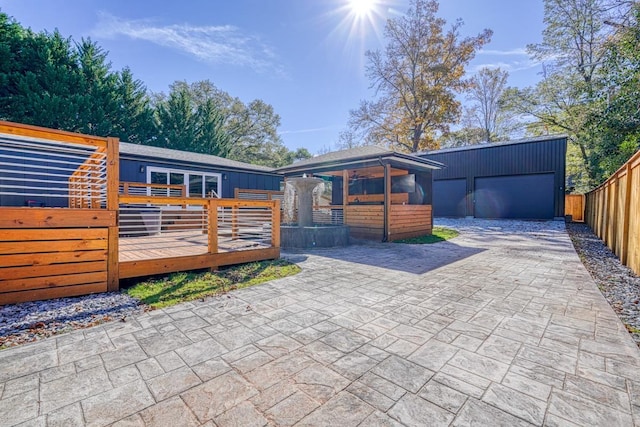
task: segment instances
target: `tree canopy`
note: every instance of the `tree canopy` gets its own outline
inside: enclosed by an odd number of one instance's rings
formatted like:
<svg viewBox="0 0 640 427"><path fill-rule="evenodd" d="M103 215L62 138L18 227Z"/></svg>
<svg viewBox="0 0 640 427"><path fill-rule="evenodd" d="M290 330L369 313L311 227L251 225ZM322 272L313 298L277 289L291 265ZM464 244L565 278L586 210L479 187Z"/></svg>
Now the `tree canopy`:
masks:
<svg viewBox="0 0 640 427"><path fill-rule="evenodd" d="M37 34L21 26L5 14L0 13L0 93L0 117L7 120L91 134L116 136L124 140L139 142L147 140L153 135L152 118L145 87L139 80L135 80L128 69L118 72L112 71L105 52L94 42L88 39L75 43L58 32Z"/></svg>
<svg viewBox="0 0 640 427"><path fill-rule="evenodd" d="M312 154L303 148L291 152L284 146L277 130L281 121L272 106L258 99L245 103L221 90L208 80L191 83L176 81L170 87L168 94L150 94L143 82L135 78L129 68L114 72L108 60L108 53L92 40L83 38L79 43L64 37L57 31L36 33L24 27L0 11L0 119L102 136L115 136L124 141L216 155L250 163L278 167Z"/></svg>
<svg viewBox="0 0 640 427"><path fill-rule="evenodd" d="M631 33L637 26L637 20L631 18L630 11L638 5L624 0L545 0L545 27L542 43L527 47L533 58L544 62L543 78L536 86L522 89L510 88L505 92L504 105L515 113L533 118L529 125L530 133L537 134L558 132L567 134L569 142L568 157L568 178L578 190L585 191L597 185L628 158L633 146L637 149L637 128L615 125L614 110L609 103L610 95L638 105L640 94L629 75L619 80L620 72L633 74L633 54L622 46L630 43L637 52L638 46ZM625 22L621 27L615 23L621 21Z"/></svg>
<svg viewBox="0 0 640 427"><path fill-rule="evenodd" d="M437 148L437 135L448 131L449 125L457 120L460 114L460 104L455 95L469 88L469 82L465 77L465 67L473 58L477 50L489 41L492 33L488 29L474 37L461 37L459 30L463 23L459 19L447 30L445 20L437 16L438 2L433 0L412 0L411 7L406 15L388 20L384 32L388 43L384 51L370 51L366 53L368 64L366 71L377 96L374 100L362 101L359 108L351 111L349 125L350 131L369 142L409 152Z"/></svg>

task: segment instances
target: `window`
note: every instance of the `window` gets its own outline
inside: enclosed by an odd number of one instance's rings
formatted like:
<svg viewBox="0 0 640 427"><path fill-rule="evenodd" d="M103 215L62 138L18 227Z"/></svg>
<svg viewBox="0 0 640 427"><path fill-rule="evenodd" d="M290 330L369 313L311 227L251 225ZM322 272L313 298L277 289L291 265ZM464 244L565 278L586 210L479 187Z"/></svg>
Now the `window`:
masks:
<svg viewBox="0 0 640 427"><path fill-rule="evenodd" d="M221 174L217 173L209 173L169 169L153 167L147 167L147 182L154 184L171 184L186 185L186 194L190 197L221 197L220 185L221 181ZM164 194L172 196L179 196L181 192L171 189L152 189L154 195L159 195Z"/></svg>

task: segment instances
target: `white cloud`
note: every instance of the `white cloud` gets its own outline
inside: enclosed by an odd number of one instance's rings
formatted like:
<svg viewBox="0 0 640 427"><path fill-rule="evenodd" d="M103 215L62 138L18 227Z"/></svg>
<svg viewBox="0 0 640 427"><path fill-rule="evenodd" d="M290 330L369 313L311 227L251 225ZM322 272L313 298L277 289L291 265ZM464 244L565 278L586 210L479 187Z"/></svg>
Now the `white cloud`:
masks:
<svg viewBox="0 0 640 427"><path fill-rule="evenodd" d="M283 72L276 63L276 55L271 47L265 43L256 35L246 34L239 28L231 25L213 26L195 26L184 24L161 25L150 20L129 20L117 17L100 11L98 23L92 32L93 35L106 38L115 38L121 36L136 40L142 40L173 49L194 57L201 61L213 64L232 64L238 66L249 67L258 72Z"/></svg>
<svg viewBox="0 0 640 427"><path fill-rule="evenodd" d="M473 71L476 72L483 68L500 68L507 71L511 73L519 71L526 70L539 66L541 62L529 59L524 59L526 60L508 62L500 61L478 64L473 67Z"/></svg>
<svg viewBox="0 0 640 427"><path fill-rule="evenodd" d="M528 54L525 48L516 48L512 49L505 50L485 49L481 49L477 54L493 55L502 56L527 56Z"/></svg>

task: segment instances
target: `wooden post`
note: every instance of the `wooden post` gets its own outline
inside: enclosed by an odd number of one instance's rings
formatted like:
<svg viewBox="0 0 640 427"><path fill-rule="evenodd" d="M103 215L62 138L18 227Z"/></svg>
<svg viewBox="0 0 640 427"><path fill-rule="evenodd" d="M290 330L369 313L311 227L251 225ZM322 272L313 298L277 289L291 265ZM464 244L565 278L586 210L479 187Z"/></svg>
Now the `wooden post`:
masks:
<svg viewBox="0 0 640 427"><path fill-rule="evenodd" d="M348 224L347 215L348 200L349 192L349 181L348 170L346 169L344 170L343 171L343 202L342 200L343 208L343 224L346 225Z"/></svg>
<svg viewBox="0 0 640 427"><path fill-rule="evenodd" d="M617 234L618 224L617 219L619 209L618 208L618 199L619 195L620 179L616 173L615 178L615 183L614 187L615 191L612 198L613 207L611 209L612 214L611 229L611 243L610 247L613 252L616 253L617 238L618 232Z"/></svg>
<svg viewBox="0 0 640 427"><path fill-rule="evenodd" d="M107 291L117 291L119 288L119 220L118 216L119 204L119 139L110 137L107 140L107 156L106 160L107 174L106 192L107 200L106 209L113 212L116 219L114 226L108 227L108 245L107 268Z"/></svg>
<svg viewBox="0 0 640 427"><path fill-rule="evenodd" d="M275 248L280 248L280 217L281 213L280 208L280 200L273 200L271 220L271 246Z"/></svg>
<svg viewBox="0 0 640 427"><path fill-rule="evenodd" d="M215 199L212 199L207 203L209 220L208 221L208 251L210 254L214 254L218 253L218 224L217 207L217 203Z"/></svg>
<svg viewBox="0 0 640 427"><path fill-rule="evenodd" d="M234 204L231 209L232 213L231 224L232 222L231 231L231 236L232 240L233 240L237 239L239 226L238 225L238 220L239 208L237 204Z"/></svg>
<svg viewBox="0 0 640 427"><path fill-rule="evenodd" d="M604 235L606 227L606 214L605 210L606 206L606 192L604 187L600 187L600 223L598 232L598 236L604 241Z"/></svg>
<svg viewBox="0 0 640 427"><path fill-rule="evenodd" d="M612 222L611 209L611 205L613 193L613 181L609 181L605 186L606 201L605 214L604 233L603 240L607 246L611 249L613 249L611 244L610 233L613 227Z"/></svg>
<svg viewBox="0 0 640 427"><path fill-rule="evenodd" d="M629 161L626 166L626 176L625 197L623 215L623 225L620 257L621 263L628 266L628 252L630 236L629 235L630 218L631 214L630 209L631 204L632 182L632 178L633 170L631 166L632 161Z"/></svg>
<svg viewBox="0 0 640 427"><path fill-rule="evenodd" d="M391 167L390 163L384 166L384 223L383 228L384 232L383 241L388 241L390 237L391 231Z"/></svg>

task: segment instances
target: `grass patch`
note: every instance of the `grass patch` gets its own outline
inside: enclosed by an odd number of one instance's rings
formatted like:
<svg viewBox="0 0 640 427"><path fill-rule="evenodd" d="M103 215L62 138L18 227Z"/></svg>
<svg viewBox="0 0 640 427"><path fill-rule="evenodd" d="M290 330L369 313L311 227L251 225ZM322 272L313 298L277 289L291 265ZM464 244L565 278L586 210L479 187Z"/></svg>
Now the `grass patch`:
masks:
<svg viewBox="0 0 640 427"><path fill-rule="evenodd" d="M300 267L285 260L277 260L256 262L234 266L214 273L208 272L203 273L185 272L175 273L165 277L151 279L139 283L123 291L129 295L154 308L161 308L171 306L176 304L219 294L235 289L239 289L272 280L296 274L301 271Z"/></svg>
<svg viewBox="0 0 640 427"><path fill-rule="evenodd" d="M433 227L432 234L413 238L398 240L394 241L397 243L418 244L430 244L445 241L455 237L459 235L458 231L449 228L436 226L437 227Z"/></svg>

